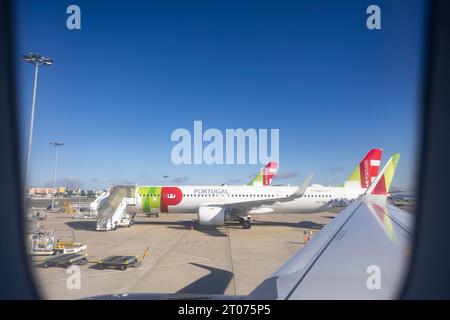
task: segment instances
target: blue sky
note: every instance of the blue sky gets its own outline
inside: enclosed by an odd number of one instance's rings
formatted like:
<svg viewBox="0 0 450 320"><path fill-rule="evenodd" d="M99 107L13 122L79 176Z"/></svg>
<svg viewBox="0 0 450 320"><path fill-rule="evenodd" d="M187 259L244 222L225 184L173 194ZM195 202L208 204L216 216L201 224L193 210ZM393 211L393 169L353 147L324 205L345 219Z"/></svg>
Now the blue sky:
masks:
<svg viewBox="0 0 450 320"><path fill-rule="evenodd" d="M108 1L17 1L17 50L18 86L23 142L27 134L33 83L33 68L20 59L20 54L32 51L54 58L55 65L40 70L38 88L30 180L31 185L45 185L52 179L54 153L49 141L60 140L66 144L60 151L59 183L89 187L102 187L119 183L159 184L180 182L187 184L245 183L260 165L173 165L169 156L174 143L170 141L171 132L178 127L192 130L194 120L202 120L204 128L280 128L280 171L284 177L275 183L296 184L310 171L316 172L315 182L325 184L341 183L368 149L379 146L384 149L384 160L393 152L401 152L402 157L394 185L408 188L414 181L425 24L425 1L376 1L381 8L382 30L371 31L366 28L366 9L373 1ZM73 31L66 29L66 7L71 4L80 5L82 29Z"/></svg>

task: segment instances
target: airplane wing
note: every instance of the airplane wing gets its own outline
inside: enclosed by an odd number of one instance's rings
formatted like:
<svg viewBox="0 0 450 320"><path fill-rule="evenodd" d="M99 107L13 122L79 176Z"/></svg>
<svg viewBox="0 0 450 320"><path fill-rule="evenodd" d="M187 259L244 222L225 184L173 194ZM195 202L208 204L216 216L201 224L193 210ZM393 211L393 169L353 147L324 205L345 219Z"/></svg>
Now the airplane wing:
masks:
<svg viewBox="0 0 450 320"><path fill-rule="evenodd" d="M260 207L264 205L271 205L277 203L286 202L294 200L303 196L305 192L311 181L314 174L312 172L299 186L293 194L286 197L273 198L267 199L262 199L246 201L226 203L216 204L218 203L210 204L212 206L222 206L227 208L239 215L245 215L249 210Z"/></svg>
<svg viewBox="0 0 450 320"><path fill-rule="evenodd" d="M368 192L341 212L335 219L324 228L302 249L277 271L253 291L248 298L253 299L392 299L398 297L409 260L412 240L412 215L386 203L386 196L400 155L393 155L369 188Z"/></svg>
<svg viewBox="0 0 450 320"><path fill-rule="evenodd" d="M250 294L249 299L389 299L396 298L408 266L412 233L411 227L412 221L411 214L386 204L384 199L375 199L371 196L364 196L345 209L330 223L323 229L299 252L269 278L265 281Z"/></svg>

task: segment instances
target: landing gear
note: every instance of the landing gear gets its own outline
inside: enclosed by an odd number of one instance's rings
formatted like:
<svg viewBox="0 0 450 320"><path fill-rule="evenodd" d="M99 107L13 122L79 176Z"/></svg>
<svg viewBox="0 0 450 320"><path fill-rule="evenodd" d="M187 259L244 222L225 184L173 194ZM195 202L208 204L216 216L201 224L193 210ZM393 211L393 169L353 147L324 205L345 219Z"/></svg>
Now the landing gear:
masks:
<svg viewBox="0 0 450 320"><path fill-rule="evenodd" d="M149 217L154 217L158 218L159 217L159 213L146 213L146 216Z"/></svg>
<svg viewBox="0 0 450 320"><path fill-rule="evenodd" d="M251 223L249 219L247 218L239 218L239 221L243 228L246 229L250 229L251 227Z"/></svg>

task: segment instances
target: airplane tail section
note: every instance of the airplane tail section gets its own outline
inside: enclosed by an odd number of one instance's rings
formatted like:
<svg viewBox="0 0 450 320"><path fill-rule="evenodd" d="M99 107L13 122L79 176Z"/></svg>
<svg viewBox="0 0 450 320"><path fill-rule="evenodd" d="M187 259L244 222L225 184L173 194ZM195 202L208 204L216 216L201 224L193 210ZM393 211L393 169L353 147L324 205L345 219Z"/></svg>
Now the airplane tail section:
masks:
<svg viewBox="0 0 450 320"><path fill-rule="evenodd" d="M248 183L246 184L249 186L270 186L272 182L273 177L276 173L278 170L278 162L269 162L265 167L261 169L260 173Z"/></svg>
<svg viewBox="0 0 450 320"><path fill-rule="evenodd" d="M400 158L400 153L395 153L397 154L392 155L376 178L367 190L366 193L376 195L386 195L389 191L393 178L398 163Z"/></svg>
<svg viewBox="0 0 450 320"><path fill-rule="evenodd" d="M371 183L377 176L379 170L382 154L382 149L371 149L365 156L362 160L356 167L350 176L346 181L352 181L356 182L360 184L361 188L368 188Z"/></svg>

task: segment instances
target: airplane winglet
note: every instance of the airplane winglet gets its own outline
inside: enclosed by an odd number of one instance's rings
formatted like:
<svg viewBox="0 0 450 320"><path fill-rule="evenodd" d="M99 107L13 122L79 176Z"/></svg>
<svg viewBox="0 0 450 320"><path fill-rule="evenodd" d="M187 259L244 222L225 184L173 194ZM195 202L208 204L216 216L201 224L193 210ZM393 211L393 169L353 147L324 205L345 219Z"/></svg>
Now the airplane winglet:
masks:
<svg viewBox="0 0 450 320"><path fill-rule="evenodd" d="M375 179L371 184L366 191L366 194L382 195L386 195L389 191L393 177L397 167L400 158L400 154L396 153L390 157L383 168Z"/></svg>
<svg viewBox="0 0 450 320"><path fill-rule="evenodd" d="M302 197L306 191L307 187L309 186L314 174L312 171L306 178L299 186L295 192L294 191L293 197L298 198Z"/></svg>

